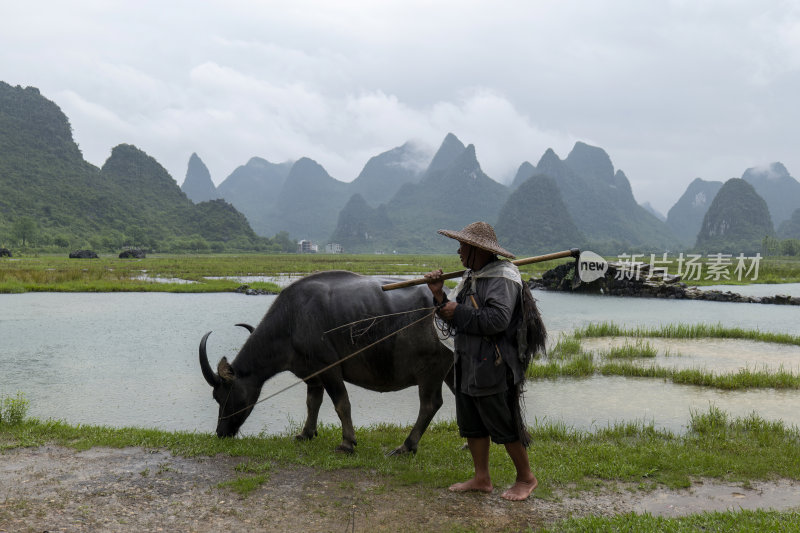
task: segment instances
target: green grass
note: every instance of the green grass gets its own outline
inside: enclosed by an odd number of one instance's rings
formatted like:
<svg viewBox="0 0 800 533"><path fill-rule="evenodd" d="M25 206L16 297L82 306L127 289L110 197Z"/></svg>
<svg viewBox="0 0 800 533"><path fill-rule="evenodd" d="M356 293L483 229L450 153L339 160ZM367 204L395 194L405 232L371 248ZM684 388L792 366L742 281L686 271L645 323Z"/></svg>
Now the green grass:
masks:
<svg viewBox="0 0 800 533"><path fill-rule="evenodd" d="M655 358L657 354L657 350L649 342L637 338L634 344L627 343L622 346L611 347L605 354L606 359L622 359L645 358Z"/></svg>
<svg viewBox="0 0 800 533"><path fill-rule="evenodd" d="M620 337L644 337L689 339L704 338L717 338L750 340L780 344L800 345L800 336L780 333L765 332L734 327L726 327L721 324L669 324L656 327L644 327L626 328L611 322L592 323L576 330L574 334L575 338L605 337L611 336Z"/></svg>
<svg viewBox="0 0 800 533"><path fill-rule="evenodd" d="M534 440L528 451L532 466L541 484L534 497L548 499L564 493L578 497L582 491L607 490L652 490L659 487L678 489L689 488L695 479L710 479L747 486L754 480L800 479L800 429L766 421L754 414L736 419L714 407L705 412L691 412L687 432L680 436L645 423L619 423L591 431L574 430L561 423L537 424L530 428ZM356 470L385 477L385 484L445 489L449 484L472 475L472 463L453 422L433 424L425 434L416 455L387 458L385 454L405 438L409 428L390 425L377 425L356 430L359 441L355 454L345 455L332 452L342 436L339 426L322 426L316 439L297 443L289 433L283 435L220 439L209 433L168 432L147 429L68 425L62 422L27 419L12 425L0 425L0 452L13 447L53 444L84 450L95 446L118 447L136 446L148 449L167 449L183 457L229 455L245 459L236 467L236 477L218 484L245 496L269 480L271 471L277 466L301 465L322 470ZM545 531L733 531L772 530L779 526L794 529L800 518L795 512L755 511L733 511L721 513L704 513L678 518L664 518L632 513L609 517L589 517L560 521ZM491 475L497 486L513 483L514 469L501 446L490 447Z"/></svg>
<svg viewBox="0 0 800 533"><path fill-rule="evenodd" d="M129 291L189 292L226 292L234 290L238 285L234 282L205 280L206 277L291 274L303 275L318 271L347 270L368 275L420 275L440 267L446 272L464 269L456 254L439 255L271 254L236 254L166 255L156 254L143 259L119 259L115 256L102 256L98 259L70 259L61 255L22 256L10 259L0 259L0 293L13 293L37 291L96 292ZM800 260L762 259L758 283L800 282ZM571 259L563 259L527 265L520 268L524 278L541 277L542 273ZM198 281L194 284L156 283L136 279L144 272L153 277L174 278Z"/></svg>
<svg viewBox="0 0 800 533"><path fill-rule="evenodd" d="M584 532L601 533L628 532L694 533L700 531L712 531L721 533L734 532L775 531L800 531L800 512L781 512L769 510L740 510L725 512L709 512L674 518L659 517L648 514L629 513L611 517L592 516L581 518L574 518L559 522L554 527L539 530L545 532L575 533Z"/></svg>
<svg viewBox="0 0 800 533"><path fill-rule="evenodd" d="M548 352L547 357L552 360L567 360L579 355L582 351L581 341L573 335L562 334L554 347Z"/></svg>
<svg viewBox="0 0 800 533"><path fill-rule="evenodd" d="M712 387L723 390L741 390L757 388L790 389L800 389L800 377L780 366L777 370L742 368L735 372L719 373L699 368L689 369L668 368L654 364L644 365L636 359L656 357L658 350L643 338L678 338L682 339L715 338L741 339L787 345L800 345L800 336L724 327L720 325L693 324L673 324L652 328L625 328L611 322L588 324L569 335L562 335L546 358L532 361L526 372L528 379L553 379L561 377L583 377L597 375L663 379L678 384ZM598 353L587 353L582 346L582 339L613 336L634 340Z"/></svg>
<svg viewBox="0 0 800 533"><path fill-rule="evenodd" d="M29 401L24 396L21 392L17 392L16 397L0 396L0 425L12 425L21 423L26 417L29 405Z"/></svg>
<svg viewBox="0 0 800 533"><path fill-rule="evenodd" d="M234 281L206 279L210 277L235 276L271 276L281 274L304 275L318 271L335 270L347 270L368 275L423 274L436 268L452 271L463 269L457 256L429 256L294 254L254 255L175 255L155 256L142 259L120 259L113 257L102 257L98 259L82 260L50 256L17 258L0 260L0 293L14 293L40 291L61 292L113 292L117 291L202 292L231 292L242 284ZM143 275L160 278L190 280L196 283L161 283L140 279Z"/></svg>
<svg viewBox="0 0 800 533"><path fill-rule="evenodd" d="M614 362L600 365L597 371L604 375L610 375L632 377L660 378L678 384L692 385L710 387L726 390L742 390L755 388L800 389L800 377L786 371L781 368L776 371L740 369L733 373L726 373L720 374L699 369L670 369L654 365L648 366L637 365L627 362Z"/></svg>
<svg viewBox="0 0 800 533"><path fill-rule="evenodd" d="M533 443L529 451L533 468L542 483L537 497L550 497L556 488L582 491L601 487L614 488L617 483L631 483L645 491L655 487L686 488L694 477L712 478L733 482L777 478L800 479L800 435L797 428L787 428L782 423L765 421L754 415L741 419L732 419L713 407L706 413L691 413L691 423L686 434L679 435L644 424L619 424L591 432L547 424L532 427ZM342 436L339 426L321 426L318 437L311 441L297 442L289 435L220 439L210 434L89 426L72 426L61 422L26 420L19 424L0 426L0 450L20 446L55 444L83 450L96 446L122 447L129 446L164 449L186 456L212 456L222 454L247 458L239 470L240 478L230 483L232 489L245 493L268 480L272 465L301 465L327 470L358 469L386 476L397 483L443 488L472 474L472 464L469 454L464 451L454 423L435 423L424 435L417 455L386 457L386 453L403 441L409 428L390 425L377 425L356 430L359 442L354 455L332 453ZM492 477L499 486L513 483L514 470L502 446L491 446Z"/></svg>

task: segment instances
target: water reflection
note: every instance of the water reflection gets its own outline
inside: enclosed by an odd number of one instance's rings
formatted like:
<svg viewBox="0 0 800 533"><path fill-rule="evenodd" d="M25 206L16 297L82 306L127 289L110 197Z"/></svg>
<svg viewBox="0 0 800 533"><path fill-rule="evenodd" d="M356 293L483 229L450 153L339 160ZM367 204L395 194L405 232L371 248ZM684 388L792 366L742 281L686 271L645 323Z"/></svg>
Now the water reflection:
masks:
<svg viewBox="0 0 800 533"><path fill-rule="evenodd" d="M233 325L238 322L258 323L275 297L232 294L175 294L153 293L87 294L34 293L0 296L0 395L11 395L22 390L30 402L33 417L63 419L71 423L155 427L172 430L213 431L217 409L197 364L197 346L203 333L214 330L207 344L213 365L221 356L233 357L248 333ZM791 424L799 424L798 391L719 391L652 380L597 376L581 380L540 381L530 384L527 399L529 420L553 420L580 428L602 426L621 420L644 420L679 431L688 421L690 409L706 410L711 403L734 414L746 415L755 410L768 419L781 419ZM751 304L634 299L550 293L535 293L552 337L591 322L610 320L628 326L702 322L799 335L797 308ZM381 422L412 424L417 415L418 401L416 389L381 394L349 386L354 422L358 427ZM301 385L257 406L243 430L248 433L284 433L305 419L305 388ZM778 364L794 359L798 349L767 345L759 356L756 347L738 346L731 351ZM726 365L724 346L716 353L711 347L685 356L713 368ZM283 374L268 382L261 393L265 396L296 380L293 375ZM445 404L436 419L454 418L452 394L445 393ZM327 396L321 411L321 421L339 423ZM670 357L668 362L682 364L682 357Z"/></svg>

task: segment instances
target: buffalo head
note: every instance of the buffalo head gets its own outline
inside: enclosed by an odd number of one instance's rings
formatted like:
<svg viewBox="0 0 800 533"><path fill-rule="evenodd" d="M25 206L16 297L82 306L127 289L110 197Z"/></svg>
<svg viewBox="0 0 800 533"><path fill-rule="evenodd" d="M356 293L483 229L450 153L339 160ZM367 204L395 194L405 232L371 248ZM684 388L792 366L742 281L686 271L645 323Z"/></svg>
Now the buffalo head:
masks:
<svg viewBox="0 0 800 533"><path fill-rule="evenodd" d="M234 437L251 412L260 395L261 385L255 377L247 375L239 375L224 356L219 363L215 373L209 363L206 348L206 343L211 331L202 337L199 349L199 361L204 378L213 388L213 396L219 405L218 418L216 432L219 437ZM252 333L252 328L248 328Z"/></svg>

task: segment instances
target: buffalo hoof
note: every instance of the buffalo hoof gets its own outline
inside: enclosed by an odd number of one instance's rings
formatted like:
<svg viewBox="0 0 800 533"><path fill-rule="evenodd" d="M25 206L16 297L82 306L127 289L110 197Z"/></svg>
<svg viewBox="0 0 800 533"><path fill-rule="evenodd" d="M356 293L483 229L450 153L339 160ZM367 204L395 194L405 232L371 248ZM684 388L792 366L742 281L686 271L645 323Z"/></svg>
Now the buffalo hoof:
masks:
<svg viewBox="0 0 800 533"><path fill-rule="evenodd" d="M316 431L310 434L305 432L302 432L298 434L294 437L296 441L305 441L310 440L317 436L317 432Z"/></svg>
<svg viewBox="0 0 800 533"><path fill-rule="evenodd" d="M335 452L337 453L352 454L354 453L354 448L352 445L348 445L343 443L341 444L335 448Z"/></svg>
<svg viewBox="0 0 800 533"><path fill-rule="evenodd" d="M387 457L392 456L398 456L405 455L410 453L412 454L416 454L417 449L411 449L404 444L390 452L386 454Z"/></svg>

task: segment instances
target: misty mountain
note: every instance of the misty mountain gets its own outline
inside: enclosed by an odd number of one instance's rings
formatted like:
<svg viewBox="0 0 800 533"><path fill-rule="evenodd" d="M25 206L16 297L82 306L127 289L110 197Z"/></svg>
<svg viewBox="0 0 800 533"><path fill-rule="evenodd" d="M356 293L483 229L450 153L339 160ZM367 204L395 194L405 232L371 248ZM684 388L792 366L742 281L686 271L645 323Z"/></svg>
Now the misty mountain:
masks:
<svg viewBox="0 0 800 533"><path fill-rule="evenodd" d="M638 204L635 199L626 176L622 171L615 171L612 162L604 150L578 142L565 160L561 161L552 149L548 149L536 165L537 172L552 178L558 187L567 210L579 229L598 250L615 250L637 248L637 250L675 248L677 240L665 224Z"/></svg>
<svg viewBox="0 0 800 533"><path fill-rule="evenodd" d="M435 229L459 229L476 220L499 224L502 231L520 250L535 251L553 246L575 247L588 241L594 249L615 253L625 248L638 247L640 252L678 247L678 241L664 223L636 202L627 178L622 171L615 170L609 156L601 149L578 142L564 162L551 149L546 151L536 166L526 162L521 165L512 184L515 191L496 182L482 172L473 145L466 146L452 133L447 135L419 183L405 183L385 206L373 208L362 198L352 199L341 213L332 239L351 251L396 250L400 252L449 252L453 249L435 235ZM518 194L533 175L538 176Z"/></svg>
<svg viewBox="0 0 800 533"><path fill-rule="evenodd" d="M253 157L244 165L239 166L221 183L217 189L218 194L246 216L255 232L265 237L274 235L277 231L270 231L270 213L274 211L281 190L292 167L291 161L277 164L258 157Z"/></svg>
<svg viewBox="0 0 800 533"><path fill-rule="evenodd" d="M348 253L371 253L377 250L385 250L392 247L394 240L397 236L397 232L387 214L385 204L381 204L376 208L371 208L360 194L354 194L340 212L335 229L329 241L341 244Z"/></svg>
<svg viewBox="0 0 800 533"><path fill-rule="evenodd" d="M245 165L239 167L218 186L218 194L245 214L256 232L265 237L284 230L294 237L325 242L336 227L339 212L353 194L359 194L363 200L375 203L387 202L403 184L417 182L421 176L421 170L430 158L422 149L410 142L370 158L356 179L347 184L330 176L321 165L308 158L302 158L295 163L274 164L255 156Z"/></svg>
<svg viewBox="0 0 800 533"><path fill-rule="evenodd" d="M421 177L422 173L431 158L422 150L410 141L403 145L392 149L370 158L357 178L350 183L350 193L360 195L364 201L374 204L384 203L390 200L403 184L417 182Z"/></svg>
<svg viewBox="0 0 800 533"><path fill-rule="evenodd" d="M181 190L195 203L211 200L222 197L218 193L215 185L212 180L208 169L196 153L193 153L190 157L185 178L181 186Z"/></svg>
<svg viewBox="0 0 800 533"><path fill-rule="evenodd" d="M763 236L775 236L769 210L764 199L759 196L752 185L745 180L733 178L727 181L719 190L705 215L695 247L700 252L707 253L754 254L760 250Z"/></svg>
<svg viewBox="0 0 800 533"><path fill-rule="evenodd" d="M494 224L501 208L510 192L507 187L489 178L482 170L476 156L475 148L472 144L464 148L457 154L457 148L464 145L453 135L449 133L419 183L404 185L387 204L386 211L399 233L392 247L398 251L449 252L454 250L451 242L436 233L437 229L460 229L472 222L482 220Z"/></svg>
<svg viewBox="0 0 800 533"><path fill-rule="evenodd" d="M122 144L113 148L111 155L100 169L86 162L73 139L68 119L56 104L42 96L37 89L16 87L0 82L0 241L9 238L9 227L22 216L34 219L39 228L38 243L48 244L57 241L73 246L89 246L89 241L111 248L119 247L130 234L146 235L151 243L179 237L199 236L210 241L226 242L230 237L247 246L255 246L259 241L244 218L227 204L216 202L194 205L164 168L153 158L132 145Z"/></svg>
<svg viewBox="0 0 800 533"><path fill-rule="evenodd" d="M559 190L553 179L543 175L534 175L518 186L501 209L495 228L498 239L502 246L519 257L538 255L574 248L583 248L585 244L585 236L579 231L563 201Z"/></svg>
<svg viewBox="0 0 800 533"><path fill-rule="evenodd" d="M720 181L706 181L697 177L689 186L673 207L669 210L666 223L684 246L693 246L696 241L706 213L718 191L724 184Z"/></svg>
<svg viewBox="0 0 800 533"><path fill-rule="evenodd" d="M657 219L663 222L666 222L666 216L654 208L650 202L646 201L639 205L657 218Z"/></svg>
<svg viewBox="0 0 800 533"><path fill-rule="evenodd" d="M321 165L309 158L303 157L293 164L271 210L265 213L263 230L270 235L286 230L292 237L319 242L327 242L336 224L340 211L349 198L348 184L335 179L329 175Z"/></svg>
<svg viewBox="0 0 800 533"><path fill-rule="evenodd" d="M455 163L455 162L464 152L466 148L464 144L452 133L448 133L439 148L430 162L425 172L426 176L442 172L446 170Z"/></svg>
<svg viewBox="0 0 800 533"><path fill-rule="evenodd" d="M773 221L777 225L791 218L793 212L800 207L800 183L790 175L784 165L779 162L775 162L764 168L748 168L741 177L753 186L756 191L767 203Z"/></svg>
<svg viewBox="0 0 800 533"><path fill-rule="evenodd" d="M536 173L536 168L530 162L526 161L521 164L510 185L512 191L517 189L520 185L526 181Z"/></svg>
<svg viewBox="0 0 800 533"><path fill-rule="evenodd" d="M508 188L494 181L483 173L477 160L474 146L465 147L457 137L451 133L446 136L419 182L406 182L386 204L373 208L359 195L354 195L341 212L331 240L343 245L345 250L357 252L396 251L402 253L449 253L454 251L453 242L435 233L439 229L460 229L470 223L479 220L494 222L509 193Z"/></svg>
<svg viewBox="0 0 800 533"><path fill-rule="evenodd" d="M779 237L783 239L800 239L800 207L793 212L793 213L790 219L782 222L779 227L777 232Z"/></svg>

